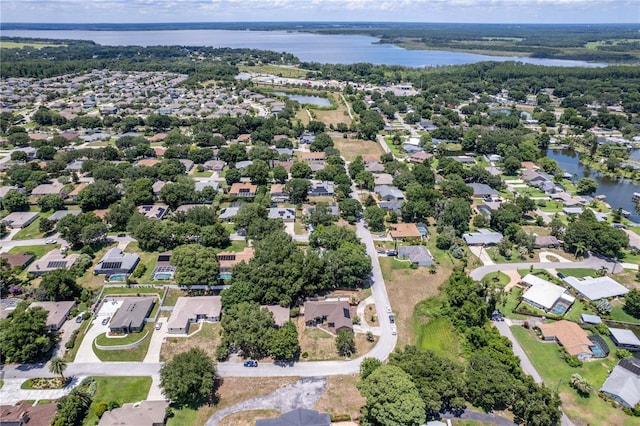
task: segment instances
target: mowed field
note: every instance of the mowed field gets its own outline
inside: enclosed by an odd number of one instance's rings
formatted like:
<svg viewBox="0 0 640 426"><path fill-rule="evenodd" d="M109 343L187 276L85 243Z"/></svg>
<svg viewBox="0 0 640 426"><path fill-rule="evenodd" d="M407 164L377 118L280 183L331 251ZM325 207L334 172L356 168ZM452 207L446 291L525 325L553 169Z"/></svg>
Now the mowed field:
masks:
<svg viewBox="0 0 640 426"><path fill-rule="evenodd" d="M31 47L37 49L41 49L47 47L66 47L66 44L61 44L38 42L24 42L4 41L0 41L0 48L4 48L9 49L16 48Z"/></svg>
<svg viewBox="0 0 640 426"><path fill-rule="evenodd" d="M384 153L381 146L377 142L358 139L347 139L340 137L339 138L333 137L335 147L339 150L346 161L352 161L359 155L363 156L366 155L374 155L378 157Z"/></svg>

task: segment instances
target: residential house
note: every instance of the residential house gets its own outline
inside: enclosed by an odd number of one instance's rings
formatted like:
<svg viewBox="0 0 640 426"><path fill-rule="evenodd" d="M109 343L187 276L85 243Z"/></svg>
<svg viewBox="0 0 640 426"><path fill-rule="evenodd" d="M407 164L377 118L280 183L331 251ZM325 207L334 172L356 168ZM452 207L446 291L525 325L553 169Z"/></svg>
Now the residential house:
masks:
<svg viewBox="0 0 640 426"><path fill-rule="evenodd" d="M238 182L237 183L233 183L229 191L229 196L234 197L255 197L257 189L257 185L252 184L248 183Z"/></svg>
<svg viewBox="0 0 640 426"><path fill-rule="evenodd" d="M463 238L468 246L489 246L496 245L501 242L504 236L500 233L491 231L487 229L478 229L478 231L469 233L463 234Z"/></svg>
<svg viewBox="0 0 640 426"><path fill-rule="evenodd" d="M385 173L380 173L378 174L374 174L374 182L375 186L390 185L394 184L393 183L393 177L391 174Z"/></svg>
<svg viewBox="0 0 640 426"><path fill-rule="evenodd" d="M333 203L327 203L326 206L329 214L334 217L338 217L339 215L339 208L337 204ZM309 217L314 213L316 206L308 206L303 208L303 214L307 217Z"/></svg>
<svg viewBox="0 0 640 426"><path fill-rule="evenodd" d="M56 211L47 218L50 221L56 222L68 215L78 216L83 212L80 210L59 210L57 211Z"/></svg>
<svg viewBox="0 0 640 426"><path fill-rule="evenodd" d="M391 238L395 241L403 241L409 239L422 239L422 234L415 223L402 223L400 224L392 224L391 227L390 234Z"/></svg>
<svg viewBox="0 0 640 426"><path fill-rule="evenodd" d="M267 208L268 215L268 219L282 219L286 223L291 223L295 221L296 215L295 210L291 208Z"/></svg>
<svg viewBox="0 0 640 426"><path fill-rule="evenodd" d="M574 302L576 298L569 294L567 289L552 283L532 274L528 274L521 279L521 283L529 288L523 295L523 301L546 312L551 312L558 315L564 314Z"/></svg>
<svg viewBox="0 0 640 426"><path fill-rule="evenodd" d="M70 191L68 195L70 200L75 201L80 192L88 186L88 184L83 182L83 183L78 184L72 191Z"/></svg>
<svg viewBox="0 0 640 426"><path fill-rule="evenodd" d="M591 277L585 277L581 279L571 276L567 276L562 280L571 286L579 294L591 301L596 301L602 299L622 296L628 293L628 289L613 279L607 276L593 278Z"/></svg>
<svg viewBox="0 0 640 426"><path fill-rule="evenodd" d="M562 244L556 237L552 236L536 235L534 245L537 248L556 248L562 246Z"/></svg>
<svg viewBox="0 0 640 426"><path fill-rule="evenodd" d="M52 302L45 301L41 302L33 302L28 308L40 307L48 312L47 321L47 326L50 331L58 331L63 325L76 303L73 301L66 301Z"/></svg>
<svg viewBox="0 0 640 426"><path fill-rule="evenodd" d="M1 187L0 188L0 200L10 191L16 191L25 192L16 186L3 186Z"/></svg>
<svg viewBox="0 0 640 426"><path fill-rule="evenodd" d="M336 333L342 330L353 330L352 320L349 308L349 303L346 301L306 301L303 306L304 312L304 318L305 324L309 327L323 325L331 331Z"/></svg>
<svg viewBox="0 0 640 426"><path fill-rule="evenodd" d="M476 160L471 156L467 155L460 155L458 156L453 156L452 158L457 161L463 164L468 165L472 165L476 164Z"/></svg>
<svg viewBox="0 0 640 426"><path fill-rule="evenodd" d="M412 155L419 152L422 152L423 150L421 147L410 143L404 143L402 147L403 151L404 151L408 154Z"/></svg>
<svg viewBox="0 0 640 426"><path fill-rule="evenodd" d="M6 259L11 269L12 268L19 268L19 270L23 270L27 266L35 259L34 255L22 252L14 254L4 253L0 253L0 258Z"/></svg>
<svg viewBox="0 0 640 426"><path fill-rule="evenodd" d="M256 426L328 426L332 425L330 415L326 413L319 413L318 411L302 408L298 408L294 410L283 414L280 417L271 419L258 419L255 423Z"/></svg>
<svg viewBox="0 0 640 426"><path fill-rule="evenodd" d="M195 163L191 160L187 159L179 159L179 160L185 167L185 171L188 173L193 168Z"/></svg>
<svg viewBox="0 0 640 426"><path fill-rule="evenodd" d="M222 210L219 215L219 219L223 221L232 221L233 217L234 217L238 214L239 208L240 207L229 207L222 209Z"/></svg>
<svg viewBox="0 0 640 426"><path fill-rule="evenodd" d="M128 403L119 408L104 412L97 426L161 426L165 425L169 403L168 401L144 401L137 403Z"/></svg>
<svg viewBox="0 0 640 426"><path fill-rule="evenodd" d="M219 183L215 181L207 180L209 181L199 181L195 182L195 191L197 192L201 192L206 188L212 188L216 193L219 189Z"/></svg>
<svg viewBox="0 0 640 426"><path fill-rule="evenodd" d="M224 168L226 164L224 161L220 160L208 160L210 161L206 161L203 165L206 171L207 170L208 170L216 172L221 172Z"/></svg>
<svg viewBox="0 0 640 426"><path fill-rule="evenodd" d="M94 273L107 275L118 274L129 274L135 269L140 259L139 255L136 253L125 253L119 247L114 247L109 249L102 259L97 264L94 269Z"/></svg>
<svg viewBox="0 0 640 426"><path fill-rule="evenodd" d="M253 161L249 160L245 160L243 161L239 161L235 164L235 168L239 170L242 170L252 165L253 163Z"/></svg>
<svg viewBox="0 0 640 426"><path fill-rule="evenodd" d="M158 254L152 275L154 280L161 280L172 279L174 276L176 271L176 267L170 263L170 258L172 253L168 251Z"/></svg>
<svg viewBox="0 0 640 426"><path fill-rule="evenodd" d="M398 258L403 259L409 259L411 263L415 264L419 266L429 266L433 264L433 257L429 251L425 246L419 245L412 246L399 246L397 249L397 254Z"/></svg>
<svg viewBox="0 0 640 426"><path fill-rule="evenodd" d="M311 163L324 162L326 155L323 151L313 152L298 151L298 157L303 161L307 163Z"/></svg>
<svg viewBox="0 0 640 426"><path fill-rule="evenodd" d="M272 184L270 190L270 201L277 203L283 203L289 201L289 194L285 190L285 184Z"/></svg>
<svg viewBox="0 0 640 426"><path fill-rule="evenodd" d="M562 201L564 207L577 207L585 204L585 199L581 197L577 196L573 196L564 191L554 193L549 195L552 200Z"/></svg>
<svg viewBox="0 0 640 426"><path fill-rule="evenodd" d="M45 184L41 184L37 186L31 191L31 195L37 197L48 195L57 195L62 196L62 190L64 186L63 184L57 181L52 181L51 183Z"/></svg>
<svg viewBox="0 0 640 426"><path fill-rule="evenodd" d="M141 205L137 207L137 211L145 216L150 219L154 219L159 220L163 218L167 214L168 210L168 206L164 204L154 204L152 205Z"/></svg>
<svg viewBox="0 0 640 426"><path fill-rule="evenodd" d="M633 331L627 329L615 328L609 327L610 337L614 344L619 348L626 349L633 352L640 350L640 341Z"/></svg>
<svg viewBox="0 0 640 426"><path fill-rule="evenodd" d="M275 326L279 327L283 326L286 322L290 321L290 309L287 307L283 307L279 305L263 305L259 308L269 310L273 315Z"/></svg>
<svg viewBox="0 0 640 426"><path fill-rule="evenodd" d="M382 201L400 201L405 199L404 193L398 188L393 186L382 185L374 187L374 191L378 197Z"/></svg>
<svg viewBox="0 0 640 426"><path fill-rule="evenodd" d="M489 186L489 185L481 183L471 183L466 185L473 190L473 195L472 193L473 198L490 198L499 196L499 192Z"/></svg>
<svg viewBox="0 0 640 426"><path fill-rule="evenodd" d="M190 324L202 321L216 322L220 321L222 309L221 300L221 296L198 296L194 297L179 297L172 312L167 324L169 334L188 334L190 326Z"/></svg>
<svg viewBox="0 0 640 426"><path fill-rule="evenodd" d="M159 180L158 180L153 183L152 188L153 195L158 196L160 193L162 189L166 184L166 182Z"/></svg>
<svg viewBox="0 0 640 426"><path fill-rule="evenodd" d="M64 254L58 249L54 249L43 256L42 258L35 261L29 266L28 273L38 276L40 276L45 273L58 269L70 269L79 257L79 254Z"/></svg>
<svg viewBox="0 0 640 426"><path fill-rule="evenodd" d="M541 332L543 340L550 341L555 341L565 349L570 355L575 356L582 360L590 359L595 356L591 349L595 344L589 339L586 331L577 324L573 322L565 320L561 320L553 323L538 324L537 327Z"/></svg>
<svg viewBox="0 0 640 426"><path fill-rule="evenodd" d="M316 137L314 134L308 132L304 132L300 137L300 143L305 144L310 144L314 142Z"/></svg>
<svg viewBox="0 0 640 426"><path fill-rule="evenodd" d="M0 425L5 426L49 426L51 423L57 411L57 406L55 402L51 402L32 406L29 402L22 402L17 405L0 405Z"/></svg>
<svg viewBox="0 0 640 426"><path fill-rule="evenodd" d="M390 201L388 202L382 202L378 203L378 206L384 210L388 211L392 211L396 213L397 215L401 215L401 209L404 203L404 201Z"/></svg>
<svg viewBox="0 0 640 426"><path fill-rule="evenodd" d="M334 186L333 182L325 181L320 181L310 180L311 186L308 192L309 197L324 196L334 196Z"/></svg>
<svg viewBox="0 0 640 426"><path fill-rule="evenodd" d="M39 217L39 214L36 212L12 212L1 220L4 223L10 228L15 229L21 229L27 227Z"/></svg>
<svg viewBox="0 0 640 426"><path fill-rule="evenodd" d="M423 151L418 151L410 156L409 158L409 162L415 164L421 164L430 159L433 158L433 154L427 153Z"/></svg>
<svg viewBox="0 0 640 426"><path fill-rule="evenodd" d="M253 259L255 252L253 247L245 247L242 251L238 252L221 252L216 255L216 257L220 267L219 272L219 278L223 279L231 277L232 269L234 266L242 262L249 263L250 260Z"/></svg>
<svg viewBox="0 0 640 426"><path fill-rule="evenodd" d="M138 161L133 165L136 167L152 167L155 165L160 163L161 161L155 158L150 158L146 159L142 159Z"/></svg>
<svg viewBox="0 0 640 426"><path fill-rule="evenodd" d="M630 409L634 408L640 401L640 360L630 357L621 360L614 368L600 389L604 394L623 406Z"/></svg>
<svg viewBox="0 0 640 426"><path fill-rule="evenodd" d="M377 162L373 162L365 163L365 171L367 171L373 173L379 173L384 172L385 169L383 164L380 163L376 161Z"/></svg>
<svg viewBox="0 0 640 426"><path fill-rule="evenodd" d="M139 332L144 328L145 320L151 312L155 302L155 299L151 297L127 297L111 319L109 326L111 332L122 333L126 334L137 331Z"/></svg>

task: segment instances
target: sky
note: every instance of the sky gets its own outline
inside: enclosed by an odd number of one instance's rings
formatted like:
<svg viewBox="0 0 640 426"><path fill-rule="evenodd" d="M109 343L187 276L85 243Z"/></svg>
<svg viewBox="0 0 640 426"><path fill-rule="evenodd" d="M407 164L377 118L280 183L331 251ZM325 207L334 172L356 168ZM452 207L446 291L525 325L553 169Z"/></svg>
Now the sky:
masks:
<svg viewBox="0 0 640 426"><path fill-rule="evenodd" d="M0 22L95 23L212 22L308 21L452 22L471 23L640 23L640 0L0 0Z"/></svg>

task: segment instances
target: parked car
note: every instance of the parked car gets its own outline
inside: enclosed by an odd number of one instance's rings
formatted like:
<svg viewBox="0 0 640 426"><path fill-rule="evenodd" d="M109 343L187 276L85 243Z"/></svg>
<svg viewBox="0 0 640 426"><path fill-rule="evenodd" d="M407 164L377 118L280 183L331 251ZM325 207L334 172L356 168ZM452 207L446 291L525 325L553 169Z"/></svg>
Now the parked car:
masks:
<svg viewBox="0 0 640 426"><path fill-rule="evenodd" d="M55 239L48 239L44 242L49 245L50 244L56 244L57 242L57 240Z"/></svg>
<svg viewBox="0 0 640 426"><path fill-rule="evenodd" d="M81 314L77 316L75 320L76 323L82 323L83 319L83 314Z"/></svg>
<svg viewBox="0 0 640 426"><path fill-rule="evenodd" d="M124 233L117 234L117 237L122 238L122 237L126 237L126 234L125 233Z"/></svg>
<svg viewBox="0 0 640 426"><path fill-rule="evenodd" d="M387 304L386 309L387 313L392 313L392 310L389 304L388 306Z"/></svg>
<svg viewBox="0 0 640 426"><path fill-rule="evenodd" d="M565 277L565 275L563 273L559 272L558 271L557 275L560 279L564 279Z"/></svg>
<svg viewBox="0 0 640 426"><path fill-rule="evenodd" d="M243 365L245 366L243 367L258 367L258 362L253 360L247 360L249 361L245 361Z"/></svg>
<svg viewBox="0 0 640 426"><path fill-rule="evenodd" d="M397 333L397 329L395 325L392 325L392 335L396 335Z"/></svg>
<svg viewBox="0 0 640 426"><path fill-rule="evenodd" d="M393 315L389 315L389 320L391 324L394 324L395 320Z"/></svg>
<svg viewBox="0 0 640 426"><path fill-rule="evenodd" d="M163 323L161 322L157 322L155 326L155 330L160 330L162 326Z"/></svg>
<svg viewBox="0 0 640 426"><path fill-rule="evenodd" d="M110 318L108 317L104 318L102 321L102 325L107 325L109 321Z"/></svg>

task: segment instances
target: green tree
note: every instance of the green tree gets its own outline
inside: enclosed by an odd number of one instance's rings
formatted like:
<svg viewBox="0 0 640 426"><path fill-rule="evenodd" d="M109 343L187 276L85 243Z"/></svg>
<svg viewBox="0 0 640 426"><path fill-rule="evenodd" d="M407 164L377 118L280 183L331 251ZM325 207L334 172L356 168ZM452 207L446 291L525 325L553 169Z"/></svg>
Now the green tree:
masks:
<svg viewBox="0 0 640 426"><path fill-rule="evenodd" d="M522 216L522 211L518 205L509 203L502 203L498 209L491 214L491 218L490 223L492 228L499 232L504 232L509 225L514 223L519 224L521 220Z"/></svg>
<svg viewBox="0 0 640 426"><path fill-rule="evenodd" d="M455 230L457 235L460 236L469 229L469 221L471 217L471 209L467 200L460 198L454 198L447 201L442 214L438 219L438 225L439 229L443 229L444 226L451 226Z"/></svg>
<svg viewBox="0 0 640 426"><path fill-rule="evenodd" d="M260 359L268 355L271 341L271 337L275 330L273 316L271 312L265 309L260 309L257 303L242 302L225 308L225 314L222 318L223 337L223 341L226 345L237 349L241 351L244 357Z"/></svg>
<svg viewBox="0 0 640 426"><path fill-rule="evenodd" d="M289 320L281 327L271 333L269 344L269 351L272 357L277 361L292 361L298 357L300 349L297 330L295 324Z"/></svg>
<svg viewBox="0 0 640 426"><path fill-rule="evenodd" d="M355 338L354 333L352 330L343 329L338 332L336 338L336 347L339 355L348 357L356 352Z"/></svg>
<svg viewBox="0 0 640 426"><path fill-rule="evenodd" d="M204 403L213 400L216 390L216 366L212 359L203 351L198 348L193 348L188 351L179 354L162 366L160 370L160 385L164 395L178 407L187 406L195 409Z"/></svg>
<svg viewBox="0 0 640 426"><path fill-rule="evenodd" d="M301 178L294 178L285 183L285 190L289 195L291 202L295 204L299 204L302 203L308 199L308 192L311 187L310 183L307 179Z"/></svg>
<svg viewBox="0 0 640 426"><path fill-rule="evenodd" d="M0 345L3 349L0 353L0 358L3 363L27 363L40 361L49 353L54 344L54 340L47 326L47 322L48 312L39 307L28 309L28 303L21 303L8 318L0 321Z"/></svg>
<svg viewBox="0 0 640 426"><path fill-rule="evenodd" d="M175 279L177 285L189 288L195 285L203 285L212 286L218 284L219 265L217 261L215 249L196 244L181 245L172 251L171 262L177 269Z"/></svg>
<svg viewBox="0 0 640 426"><path fill-rule="evenodd" d="M503 170L505 174L511 176L516 175L519 171L521 167L521 162L517 157L513 156L509 156L504 159L502 166Z"/></svg>
<svg viewBox="0 0 640 426"><path fill-rule="evenodd" d="M371 357L365 357L362 361L360 365L360 376L361 380L364 380L379 367L383 365L379 359Z"/></svg>
<svg viewBox="0 0 640 426"><path fill-rule="evenodd" d="M315 228L321 225L326 226L330 226L338 218L332 214L331 208L327 202L318 202L314 207L310 207L307 212L306 223L313 225Z"/></svg>
<svg viewBox="0 0 640 426"><path fill-rule="evenodd" d="M354 231L348 228L332 224L328 226L319 225L309 238L310 246L313 248L321 247L330 250L336 250L344 243L359 244L359 240Z"/></svg>
<svg viewBox="0 0 640 426"><path fill-rule="evenodd" d="M250 179L252 184L262 185L266 184L269 178L269 168L266 162L262 160L254 160L252 164L247 167L245 173Z"/></svg>
<svg viewBox="0 0 640 426"><path fill-rule="evenodd" d="M46 273L42 276L42 280L36 292L36 299L42 301L68 301L80 296L83 290L81 286L77 284L76 279L73 273L64 269L58 269Z"/></svg>
<svg viewBox="0 0 640 426"><path fill-rule="evenodd" d="M623 309L627 313L635 318L640 318L640 291L636 289L631 289L625 296L625 303Z"/></svg>
<svg viewBox="0 0 640 426"><path fill-rule="evenodd" d="M298 161L293 164L290 171L292 178L307 178L311 176L312 172L311 167L307 163Z"/></svg>
<svg viewBox="0 0 640 426"><path fill-rule="evenodd" d="M135 213L135 207L133 203L125 199L111 205L105 217L105 221L109 224L111 230L117 232L124 231L127 229L127 225L129 221Z"/></svg>
<svg viewBox="0 0 640 426"><path fill-rule="evenodd" d="M284 167L280 165L277 165L272 169L273 177L275 181L281 184L283 184L287 181L289 176L288 173Z"/></svg>
<svg viewBox="0 0 640 426"><path fill-rule="evenodd" d="M23 193L17 190L9 190L1 200L2 206L4 209L10 212L25 211L29 211L29 201L27 196Z"/></svg>
<svg viewBox="0 0 640 426"><path fill-rule="evenodd" d="M175 183L168 183L160 190L160 198L173 209L175 209L181 205L196 198L195 193L195 183L190 177L182 177Z"/></svg>
<svg viewBox="0 0 640 426"><path fill-rule="evenodd" d="M584 177L579 180L576 186L577 193L581 195L591 195L597 190L598 186L597 182L591 178Z"/></svg>
<svg viewBox="0 0 640 426"><path fill-rule="evenodd" d="M64 372L67 368L67 364L63 359L58 357L55 357L50 360L49 365L49 370L51 373L60 375L63 382L65 381Z"/></svg>
<svg viewBox="0 0 640 426"><path fill-rule="evenodd" d="M366 400L366 404L363 408L363 413L367 421L371 424L389 426L416 426L426 422L425 405L421 398L415 385L408 374L398 367L390 365L385 365L375 369L367 378L358 382L357 387Z"/></svg>
<svg viewBox="0 0 640 426"><path fill-rule="evenodd" d="M39 222L39 226L38 227L40 232L44 233L42 234L47 234L55 228L55 222L47 219L45 218L41 218Z"/></svg>
<svg viewBox="0 0 640 426"><path fill-rule="evenodd" d="M152 204L155 198L153 192L153 180L149 178L140 178L126 184L126 189L125 198L136 206L146 204Z"/></svg>
<svg viewBox="0 0 640 426"><path fill-rule="evenodd" d="M385 228L384 224L384 220L386 213L383 209L377 206L371 206L364 209L364 218L367 224L372 231L377 232L382 232Z"/></svg>
<svg viewBox="0 0 640 426"><path fill-rule="evenodd" d="M355 222L357 217L361 214L363 210L361 203L357 200L350 198L346 198L338 203L340 214L341 217L351 223Z"/></svg>
<svg viewBox="0 0 640 426"><path fill-rule="evenodd" d="M120 192L113 183L103 180L97 180L85 188L79 193L76 199L77 204L81 207L83 211L91 211L97 209L103 209L108 207L120 198Z"/></svg>
<svg viewBox="0 0 640 426"><path fill-rule="evenodd" d="M207 226L203 226L200 230L199 235L199 243L206 247L224 248L230 245L229 233L225 227L221 224L217 223L216 224Z"/></svg>
<svg viewBox="0 0 640 426"><path fill-rule="evenodd" d="M64 207L64 200L58 195L49 194L43 196L38 200L37 205L41 208L41 212L53 211L62 210Z"/></svg>
<svg viewBox="0 0 640 426"><path fill-rule="evenodd" d="M361 287L368 282L372 267L370 259L361 244L356 244L343 242L337 250L328 252L324 254L326 261L326 269L330 282L337 287L356 288Z"/></svg>

